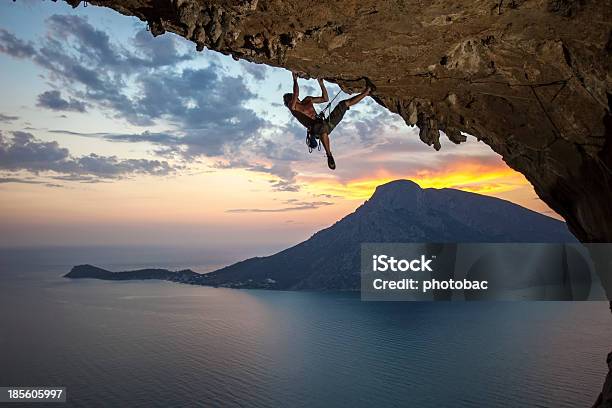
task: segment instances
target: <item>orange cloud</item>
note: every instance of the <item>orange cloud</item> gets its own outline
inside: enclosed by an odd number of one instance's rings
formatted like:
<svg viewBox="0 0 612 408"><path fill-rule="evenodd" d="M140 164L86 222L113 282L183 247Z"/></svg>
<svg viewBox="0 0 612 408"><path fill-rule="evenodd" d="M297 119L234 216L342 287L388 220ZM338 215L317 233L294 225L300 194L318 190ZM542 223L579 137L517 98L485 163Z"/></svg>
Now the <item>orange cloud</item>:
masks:
<svg viewBox="0 0 612 408"><path fill-rule="evenodd" d="M347 199L365 199L369 198L377 186L393 180L404 178L415 181L423 188L453 188L482 194L493 195L518 189L529 184L521 174L509 168L502 161L498 164L483 164L476 161L465 160L451 163L444 167L436 170L421 170L405 173L393 173L384 169L377 170L373 174L363 178L354 179L344 183L328 178L309 179L305 184L312 192L320 194L330 194L343 197Z"/></svg>

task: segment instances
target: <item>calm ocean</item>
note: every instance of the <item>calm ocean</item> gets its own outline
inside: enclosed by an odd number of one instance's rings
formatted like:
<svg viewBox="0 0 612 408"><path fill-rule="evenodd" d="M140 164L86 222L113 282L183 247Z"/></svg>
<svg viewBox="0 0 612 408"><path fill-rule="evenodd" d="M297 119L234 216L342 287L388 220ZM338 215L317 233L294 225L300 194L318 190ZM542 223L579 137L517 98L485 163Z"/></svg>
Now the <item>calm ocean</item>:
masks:
<svg viewBox="0 0 612 408"><path fill-rule="evenodd" d="M110 406L115 407L424 407L590 407L600 391L606 371L605 359L612 342L612 318L605 303L507 302L458 303L383 303L361 302L357 294L281 292L219 289L158 282L110 282L90 280L72 281L60 277L75 263L86 262L84 252L49 252L0 251L0 386L66 385L69 406L84 407ZM92 261L115 269L148 266L159 259L146 260L147 254L131 255L124 252L115 255L105 264L89 256ZM193 266L192 260L174 267Z"/></svg>

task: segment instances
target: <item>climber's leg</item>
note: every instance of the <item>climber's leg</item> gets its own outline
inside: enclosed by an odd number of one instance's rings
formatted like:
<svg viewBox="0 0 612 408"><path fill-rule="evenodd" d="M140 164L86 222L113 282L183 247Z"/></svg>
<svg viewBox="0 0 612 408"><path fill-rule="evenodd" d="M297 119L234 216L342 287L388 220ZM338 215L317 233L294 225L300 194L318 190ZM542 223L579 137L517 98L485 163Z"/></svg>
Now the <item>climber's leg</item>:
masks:
<svg viewBox="0 0 612 408"><path fill-rule="evenodd" d="M352 106L356 104L369 95L371 90L369 86L363 91L363 92L351 98L344 101L347 105L348 107Z"/></svg>
<svg viewBox="0 0 612 408"><path fill-rule="evenodd" d="M369 86L365 91L357 95L346 100L341 101L333 110L330 114L327 120L327 124L330 132L335 128L342 119L344 115L350 106L354 105L359 102L367 96L368 96L370 92Z"/></svg>
<svg viewBox="0 0 612 408"><path fill-rule="evenodd" d="M320 135L319 136L326 153L328 156L332 154L331 153L330 141L328 133L324 133Z"/></svg>
<svg viewBox="0 0 612 408"><path fill-rule="evenodd" d="M329 135L329 134L325 132L319 136L325 150L327 156L328 166L332 171L336 167L334 159L331 150Z"/></svg>

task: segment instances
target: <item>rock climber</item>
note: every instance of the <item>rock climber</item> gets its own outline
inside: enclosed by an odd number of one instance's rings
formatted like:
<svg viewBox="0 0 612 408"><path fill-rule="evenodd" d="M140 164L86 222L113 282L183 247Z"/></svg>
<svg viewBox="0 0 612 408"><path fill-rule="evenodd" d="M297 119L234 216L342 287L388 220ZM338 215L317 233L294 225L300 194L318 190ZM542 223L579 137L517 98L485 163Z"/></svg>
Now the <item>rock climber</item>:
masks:
<svg viewBox="0 0 612 408"><path fill-rule="evenodd" d="M294 117L308 130L307 139L307 143L310 148L316 148L318 144L317 139L321 141L324 147L327 157L328 167L333 170L337 168L331 151L329 135L342 119L347 110L370 94L371 90L371 86L367 85L365 90L357 95L342 101L332 110L328 117L324 117L323 112L317 114L313 104L318 103L324 103L329 101L328 94L322 79L318 79L322 94L318 97L308 96L301 100L299 98L299 92L298 77L297 73L293 72L293 93L286 93L283 97L285 106L289 109Z"/></svg>

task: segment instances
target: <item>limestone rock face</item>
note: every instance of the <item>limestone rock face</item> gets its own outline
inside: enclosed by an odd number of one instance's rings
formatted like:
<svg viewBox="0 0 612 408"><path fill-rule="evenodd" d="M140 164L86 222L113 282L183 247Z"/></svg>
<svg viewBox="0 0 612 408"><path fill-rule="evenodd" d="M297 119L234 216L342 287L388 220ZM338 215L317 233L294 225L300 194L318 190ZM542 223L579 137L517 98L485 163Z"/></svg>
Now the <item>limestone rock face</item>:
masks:
<svg viewBox="0 0 612 408"><path fill-rule="evenodd" d="M339 0L333 1L259 0L91 0L90 4L108 7L146 21L153 35L174 32L194 42L198 51L206 48L251 61L298 71L304 76L321 77L339 84L346 91L363 89L366 78L376 86L374 97L379 104L401 115L407 124L419 126L421 140L436 149L440 148L440 131L456 144L465 141L464 133L474 135L500 154L508 165L524 174L544 201L565 218L572 232L583 242L612 241L612 0L469 0L458 2L439 0ZM65 0L76 8L81 0Z"/></svg>

